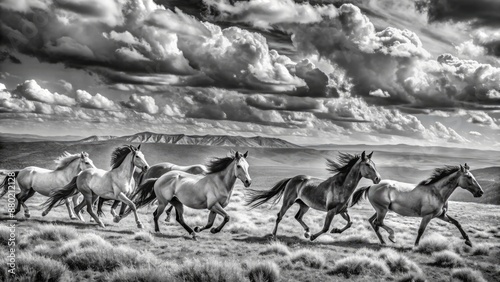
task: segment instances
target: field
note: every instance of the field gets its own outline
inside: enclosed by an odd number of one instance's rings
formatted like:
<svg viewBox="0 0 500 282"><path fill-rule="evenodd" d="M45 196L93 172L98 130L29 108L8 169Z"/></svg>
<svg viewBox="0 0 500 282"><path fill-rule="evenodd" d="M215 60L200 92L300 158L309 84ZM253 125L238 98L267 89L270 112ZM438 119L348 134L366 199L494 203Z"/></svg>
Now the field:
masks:
<svg viewBox="0 0 500 282"><path fill-rule="evenodd" d="M465 202L450 202L449 213L459 221L471 238L474 247L466 247L454 225L435 220L430 223L419 248L412 248L419 222L416 218L405 218L389 213L385 222L395 229L397 243L381 247L366 219L374 213L367 201L349 210L355 224L343 234L325 234L312 243L303 237L303 230L294 217L298 209L296 205L291 208L280 224L277 241L271 240L270 236L279 207L264 206L250 211L244 204L245 187L239 181L227 210L232 218L220 234L213 234L206 231L199 234L199 240L194 242L176 221L166 223L162 215L161 233L154 233L152 218L153 206L140 209L140 216L146 228L138 230L131 215L117 224L112 221L108 206L104 207L106 228L99 228L95 223L71 221L64 206L56 208L43 218L39 206L45 198L37 194L26 203L31 207L32 218L26 220L20 212L17 227L19 280L26 281L280 281L497 281L500 276L500 228L498 224L500 216L500 206ZM320 152L313 150L281 150L250 149L250 170L253 180L252 189L268 189L278 180L298 174L307 174L322 177L328 176L320 156L335 156L334 152ZM1 169L21 167L31 164L54 166L48 160L54 159L62 148L72 152L84 150L88 151L98 167L107 167L110 144L61 145L50 142L36 148L30 143L15 148L13 144L4 144ZM194 163L197 155L201 156L198 163L208 156L225 154L227 148L157 146L153 154L153 145L146 144L145 153L150 164L167 160L180 163ZM428 175L431 164L424 164L418 176L412 167L404 168L378 161L376 152L374 158L383 176L391 175L393 179L407 180ZM313 232L319 231L323 224L324 214L311 209L303 218ZM208 212L188 209L185 216L187 223L193 227L205 223ZM331 227L342 227L345 223L340 216L336 216ZM8 234L7 227L1 225L0 232L3 245ZM1 220L6 220L6 199L2 198ZM6 264L2 261L0 275L5 275ZM2 248L2 260L6 258L6 248Z"/></svg>

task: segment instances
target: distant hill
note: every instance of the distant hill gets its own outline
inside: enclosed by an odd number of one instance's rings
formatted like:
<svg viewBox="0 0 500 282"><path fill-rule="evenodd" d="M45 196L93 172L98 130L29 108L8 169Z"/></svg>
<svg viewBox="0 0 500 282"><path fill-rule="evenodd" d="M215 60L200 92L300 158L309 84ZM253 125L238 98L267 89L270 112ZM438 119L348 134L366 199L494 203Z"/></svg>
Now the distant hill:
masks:
<svg viewBox="0 0 500 282"><path fill-rule="evenodd" d="M300 146L278 138L270 138L258 136L252 137L233 136L223 135L206 135L202 136L196 135L172 134L161 134L149 132L143 132L131 135L118 137L114 136L91 136L78 141L80 143L87 143L105 141L109 140L138 143L159 143L164 144L187 145L215 146L226 147L251 147L274 148L300 148Z"/></svg>
<svg viewBox="0 0 500 282"><path fill-rule="evenodd" d="M450 200L459 201L472 202L492 204L500 205L500 167L490 167L488 168L480 169L471 171L479 183L482 187L484 191L483 197L478 198L474 198L470 192L466 190L461 188L457 188L450 198Z"/></svg>
<svg viewBox="0 0 500 282"><path fill-rule="evenodd" d="M0 133L0 142L28 142L51 141L73 141L78 140L82 138L82 136L74 136L70 135L60 136L43 136L31 134L18 134L4 133Z"/></svg>

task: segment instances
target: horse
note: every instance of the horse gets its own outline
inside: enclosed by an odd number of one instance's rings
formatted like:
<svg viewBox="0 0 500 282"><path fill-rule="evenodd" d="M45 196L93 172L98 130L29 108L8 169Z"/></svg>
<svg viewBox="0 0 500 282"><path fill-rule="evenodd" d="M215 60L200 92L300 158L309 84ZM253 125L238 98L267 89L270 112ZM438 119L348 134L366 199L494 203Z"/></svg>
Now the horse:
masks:
<svg viewBox="0 0 500 282"><path fill-rule="evenodd" d="M228 204L230 200L236 180L240 179L245 187L249 187L252 181L248 171L249 165L246 159L248 155L248 151L244 154L236 152L230 156L222 158L213 158L207 165L208 173L205 175L196 175L181 171L171 171L158 178L148 179L137 190L134 194L135 203L139 208L157 199L159 204L154 214L155 231L160 232L158 221L166 206L170 203L176 208L176 219L188 233L192 236L193 240L197 240L196 233L212 227L217 214L224 218L223 222L217 227L210 229L211 233L219 233L225 225L231 218L224 209ZM185 223L183 215L183 209L184 205L194 209L207 209L210 211L206 225L202 227L195 227L194 230Z"/></svg>
<svg viewBox="0 0 500 282"><path fill-rule="evenodd" d="M133 187L137 187L143 184L144 180L152 178L158 178L164 174L168 172L173 170L186 172L192 174L200 175L204 175L208 173L208 171L205 165L199 164L192 165L186 166L177 165L172 163L164 162L153 165L146 171L142 171L140 172L134 171L134 181ZM98 203L97 209L97 213L99 216L103 215L102 208L103 203L108 200L100 197ZM118 205L120 201L115 200L111 207L111 213L115 218L117 215L115 210ZM170 214L174 206L170 206L165 212L167 216L165 220L166 222L170 222ZM126 205L122 204L119 215L120 217L124 216ZM135 184L136 182L137 186Z"/></svg>
<svg viewBox="0 0 500 282"><path fill-rule="evenodd" d="M484 193L480 185L469 170L469 166L466 163L465 166L447 166L435 169L431 177L415 186L410 184L393 181L384 181L378 184L361 188L353 195L353 200L351 206L355 205L359 202L363 195L368 198L376 213L368 220L375 232L382 245L386 244L379 231L380 226L390 234L389 239L394 243L394 231L389 227L384 224L384 218L389 210L403 216L422 217L415 244L417 247L421 237L431 219L436 218L452 224L456 226L460 232L467 245L473 246L468 236L461 226L459 222L447 214L448 206L448 199L458 186L469 191L476 197L481 197Z"/></svg>
<svg viewBox="0 0 500 282"><path fill-rule="evenodd" d="M24 214L26 218L30 218L30 212L28 206L24 203L37 192L47 197L53 192L62 188L74 177L83 170L90 168L95 168L93 162L89 157L88 153L82 152L79 154L72 154L65 152L55 160L57 164L55 171L34 166L27 167L18 171L13 171L20 191L16 196L18 204L14 212L16 215L20 210L22 205L24 209ZM73 208L77 203L79 195L75 195L72 199L68 197L64 199L70 218L75 220L77 217L73 212ZM7 191L6 186L8 178L6 177L0 187L4 189L1 194L0 199ZM51 210L48 210L41 215L45 216Z"/></svg>
<svg viewBox="0 0 500 282"><path fill-rule="evenodd" d="M283 204L277 216L276 223L272 235L275 239L279 224L287 211L294 203L298 203L300 207L295 219L301 224L305 231L304 236L313 241L319 236L327 232L335 215L340 213L348 221L348 225L341 230L335 229L331 233L340 233L351 226L350 218L346 211L350 198L362 177L370 179L375 183L379 183L381 179L380 175L376 169L374 162L371 159L373 152L367 155L363 151L361 155L353 155L346 153L339 153L337 161L327 159L327 165L329 171L336 174L325 180L303 175L298 175L294 177L284 179L276 183L272 189L266 191L250 190L248 194L247 204L254 208L259 206L274 198L273 205L277 204L279 200L283 197ZM327 212L323 228L317 233L311 236L308 226L303 222L302 218L309 208Z"/></svg>
<svg viewBox="0 0 500 282"><path fill-rule="evenodd" d="M143 154L140 150L141 144L136 148L131 145L124 145L115 149L112 154L111 161L111 169L108 171L102 169L94 168L87 169L83 171L62 189L55 191L43 205L49 209L56 205L60 205L63 199L81 192L85 199L75 208L75 212L79 215L80 220L85 221L79 212L86 204L88 212L101 227L105 227L103 223L92 210L92 204L96 201L97 197L101 197L113 199L118 199L123 202L127 203L134 212L136 223L138 228L144 228L137 214L136 208L133 202L126 196L132 189L131 184L132 174L136 167L146 171L149 166Z"/></svg>

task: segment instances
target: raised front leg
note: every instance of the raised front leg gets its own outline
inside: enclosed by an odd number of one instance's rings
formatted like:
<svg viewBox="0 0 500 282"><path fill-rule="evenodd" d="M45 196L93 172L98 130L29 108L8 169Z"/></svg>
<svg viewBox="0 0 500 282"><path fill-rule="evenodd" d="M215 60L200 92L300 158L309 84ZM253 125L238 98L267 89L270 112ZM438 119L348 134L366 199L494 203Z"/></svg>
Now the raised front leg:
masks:
<svg viewBox="0 0 500 282"><path fill-rule="evenodd" d="M432 218L434 216L430 215L427 215L422 218L418 231L417 237L415 242L415 246L418 246L419 244L419 242L426 228L426 227Z"/></svg>
<svg viewBox="0 0 500 282"><path fill-rule="evenodd" d="M206 225L202 227L196 226L194 229L195 232L200 232L204 230L212 227L216 217L217 213L213 211L210 211L207 223Z"/></svg>
<svg viewBox="0 0 500 282"><path fill-rule="evenodd" d="M217 227L210 230L211 233L217 233L221 231L222 229L230 219L230 217L227 213L219 203L216 203L210 210L220 215L224 218L221 224Z"/></svg>
<svg viewBox="0 0 500 282"><path fill-rule="evenodd" d="M331 231L331 233L337 233L339 234L343 232L352 226L352 222L348 213L346 212L341 213L340 214L347 222L347 224L342 229L334 228Z"/></svg>
<svg viewBox="0 0 500 282"><path fill-rule="evenodd" d="M472 247L472 244L468 236L464 230L459 222L450 216L445 213L442 214L442 215L437 218L440 219L449 223L451 223L457 227L461 234L463 238L464 240L465 238L465 244L471 247Z"/></svg>
<svg viewBox="0 0 500 282"><path fill-rule="evenodd" d="M120 192L120 194L118 196L119 199L123 202L127 204L133 210L136 222L138 228L142 229L143 227L143 226L138 216L135 204L122 192ZM116 216L119 217L121 216Z"/></svg>

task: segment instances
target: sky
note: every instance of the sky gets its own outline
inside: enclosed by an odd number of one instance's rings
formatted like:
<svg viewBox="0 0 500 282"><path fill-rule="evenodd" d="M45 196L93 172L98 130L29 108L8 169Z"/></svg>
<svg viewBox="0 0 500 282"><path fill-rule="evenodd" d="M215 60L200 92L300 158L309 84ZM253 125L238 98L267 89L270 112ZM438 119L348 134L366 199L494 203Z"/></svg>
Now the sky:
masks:
<svg viewBox="0 0 500 282"><path fill-rule="evenodd" d="M431 0L327 1L258 0L242 1L215 0L4 0L0 2L0 132L45 135L123 135L146 131L171 134L218 134L277 137L299 144L392 144L437 145L475 148L500 149L500 21L500 0Z"/></svg>

